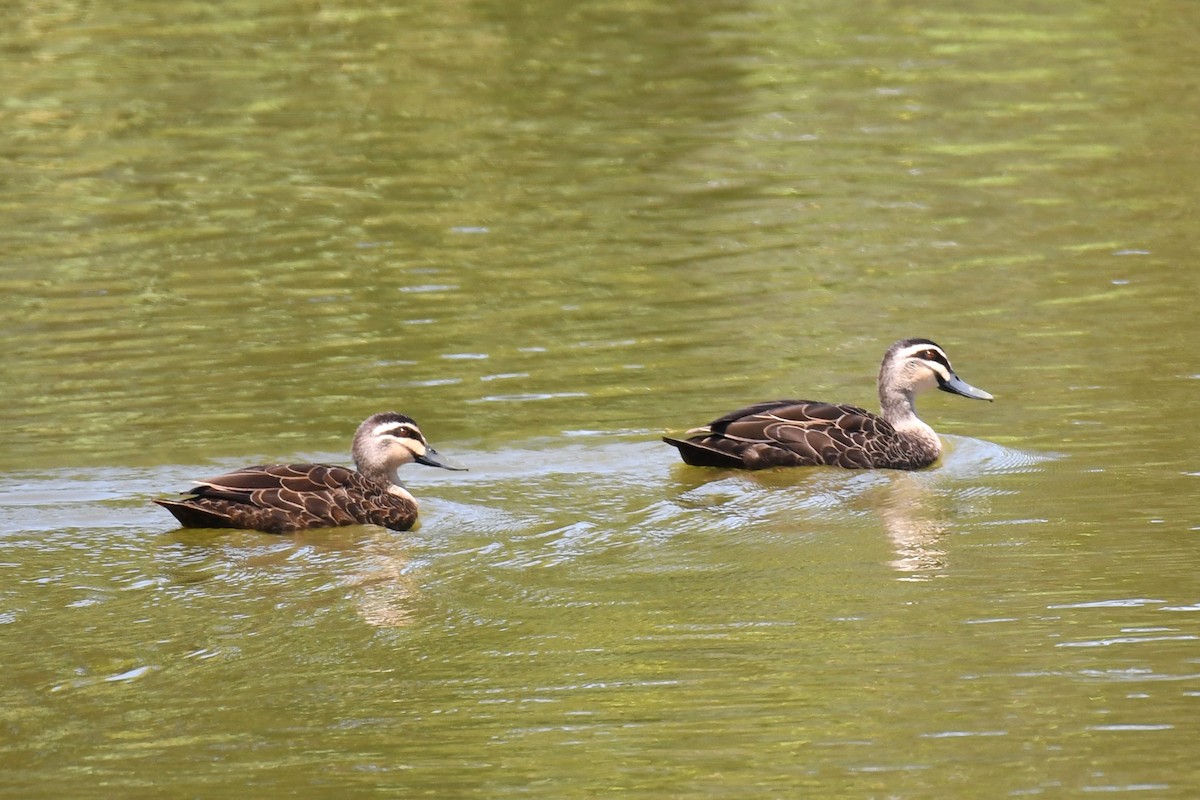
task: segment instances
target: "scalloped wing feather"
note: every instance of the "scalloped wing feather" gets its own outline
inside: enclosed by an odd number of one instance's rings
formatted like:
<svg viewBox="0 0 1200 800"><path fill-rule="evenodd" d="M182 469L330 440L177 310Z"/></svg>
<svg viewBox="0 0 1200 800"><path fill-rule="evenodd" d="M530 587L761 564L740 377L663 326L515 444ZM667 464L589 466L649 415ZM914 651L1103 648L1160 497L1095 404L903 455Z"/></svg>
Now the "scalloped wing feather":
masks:
<svg viewBox="0 0 1200 800"><path fill-rule="evenodd" d="M781 466L836 466L853 469L882 468L916 469L931 464L934 458L900 436L886 420L857 406L798 400L780 400L756 404L730 413L695 431L687 440L665 440L678 448L684 462L699 466L728 466L757 469Z"/></svg>
<svg viewBox="0 0 1200 800"><path fill-rule="evenodd" d="M395 530L408 530L417 518L417 505L409 498L389 492L387 487L367 479L345 467L315 464L277 464L247 467L200 482L182 499L158 502L174 514L183 527L233 527L280 533L313 528L360 524L376 524Z"/></svg>

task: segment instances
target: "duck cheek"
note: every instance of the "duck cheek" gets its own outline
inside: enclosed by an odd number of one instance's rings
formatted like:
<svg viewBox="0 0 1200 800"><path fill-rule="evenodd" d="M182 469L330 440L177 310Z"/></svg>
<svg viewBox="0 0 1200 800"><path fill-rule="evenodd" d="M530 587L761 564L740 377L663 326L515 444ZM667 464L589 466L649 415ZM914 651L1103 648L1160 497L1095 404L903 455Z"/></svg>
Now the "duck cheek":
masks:
<svg viewBox="0 0 1200 800"><path fill-rule="evenodd" d="M396 444L392 449L392 459L397 466L410 463L418 459L421 455L409 447L401 444Z"/></svg>
<svg viewBox="0 0 1200 800"><path fill-rule="evenodd" d="M924 368L914 382L914 388L917 393L923 392L938 387L940 383L938 376L931 370Z"/></svg>

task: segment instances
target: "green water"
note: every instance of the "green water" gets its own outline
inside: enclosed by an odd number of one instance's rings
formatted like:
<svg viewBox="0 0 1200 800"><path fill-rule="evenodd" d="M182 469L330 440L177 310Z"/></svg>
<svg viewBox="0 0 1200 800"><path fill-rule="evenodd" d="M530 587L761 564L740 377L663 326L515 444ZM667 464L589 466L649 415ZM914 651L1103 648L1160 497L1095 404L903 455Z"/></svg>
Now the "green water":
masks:
<svg viewBox="0 0 1200 800"><path fill-rule="evenodd" d="M1200 552L1197 547L1200 152L1200 6L1185 2L601 3L11 3L0 9L0 321L5 351L0 370L0 665L0 795L14 797L337 797L952 798L1200 795ZM907 335L937 339L965 380L997 395L990 405L934 393L920 409L948 443L942 463L920 474L795 470L746 475L684 467L658 438L756 400L795 396L874 405L874 376L884 348ZM367 414L391 408L413 414L438 450L472 467L466 474L406 468L424 520L413 533L351 528L289 536L179 531L149 499L235 465L272 460L346 460L350 434Z"/></svg>

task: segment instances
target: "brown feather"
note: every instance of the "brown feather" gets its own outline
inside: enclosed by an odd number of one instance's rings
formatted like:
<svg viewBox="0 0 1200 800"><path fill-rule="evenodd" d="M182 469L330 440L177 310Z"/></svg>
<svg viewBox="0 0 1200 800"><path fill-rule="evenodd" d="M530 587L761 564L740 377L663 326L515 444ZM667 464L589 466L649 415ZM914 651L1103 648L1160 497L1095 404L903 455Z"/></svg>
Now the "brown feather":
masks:
<svg viewBox="0 0 1200 800"><path fill-rule="evenodd" d="M856 406L800 400L790 400L756 404L714 420L704 431L685 440L666 438L667 443L677 447L684 462L697 466L719 466L758 469L773 467L826 465L857 469L880 468L914 469L926 466L934 460L919 453L884 419Z"/></svg>
<svg viewBox="0 0 1200 800"><path fill-rule="evenodd" d="M155 500L187 527L221 527L244 528L279 533L312 528L356 524L376 524L396 530L410 529L417 517L417 505L408 498L388 491L388 487L343 467L315 464L280 464L249 467L202 481L181 500Z"/></svg>

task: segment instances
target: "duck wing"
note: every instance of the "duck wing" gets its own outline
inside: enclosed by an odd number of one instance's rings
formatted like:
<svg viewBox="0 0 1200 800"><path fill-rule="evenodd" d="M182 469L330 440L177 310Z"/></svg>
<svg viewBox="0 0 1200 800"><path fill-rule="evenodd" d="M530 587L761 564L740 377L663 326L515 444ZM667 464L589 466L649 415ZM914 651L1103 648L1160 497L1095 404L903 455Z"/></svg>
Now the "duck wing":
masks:
<svg viewBox="0 0 1200 800"><path fill-rule="evenodd" d="M243 468L212 478L196 481L198 485L191 493L203 496L220 497L236 501L258 504L265 492L277 491L290 498L299 495L334 491L338 488L363 484L373 485L355 471L339 466L303 463L292 464L257 465Z"/></svg>
<svg viewBox="0 0 1200 800"><path fill-rule="evenodd" d="M895 437L894 428L880 417L856 406L803 400L779 400L755 404L722 416L703 428L693 430L682 448L676 439L667 442L677 447L685 463L707 466L726 466L753 469L781 466L805 466L826 465L850 468L867 468L874 465L872 444Z"/></svg>
<svg viewBox="0 0 1200 800"><path fill-rule="evenodd" d="M370 523L401 530L411 527L416 517L416 504L392 493L383 487L344 467L316 464L278 464L251 466L201 481L180 500L157 501L171 512L186 527L237 527L276 533L320 527Z"/></svg>

